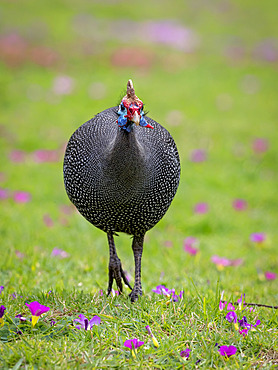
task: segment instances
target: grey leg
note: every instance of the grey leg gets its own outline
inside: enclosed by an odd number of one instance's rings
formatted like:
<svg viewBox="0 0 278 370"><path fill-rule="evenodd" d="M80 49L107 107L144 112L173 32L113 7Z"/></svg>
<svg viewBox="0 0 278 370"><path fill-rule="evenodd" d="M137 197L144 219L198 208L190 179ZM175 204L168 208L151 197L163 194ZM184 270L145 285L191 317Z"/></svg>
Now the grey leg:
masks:
<svg viewBox="0 0 278 370"><path fill-rule="evenodd" d="M132 291L129 296L132 302L133 302L138 299L139 295L142 295L141 276L141 261L143 249L144 236L134 236L132 247L134 256L135 266L135 280L134 287Z"/></svg>
<svg viewBox="0 0 278 370"><path fill-rule="evenodd" d="M114 278L116 281L116 283L120 293L122 293L123 288L122 283L122 278L124 282L132 291L132 288L129 283L125 275L121 265L121 262L117 254L115 246L114 239L112 234L107 233L109 246L109 252L110 256L109 261L109 279L107 295L111 293Z"/></svg>

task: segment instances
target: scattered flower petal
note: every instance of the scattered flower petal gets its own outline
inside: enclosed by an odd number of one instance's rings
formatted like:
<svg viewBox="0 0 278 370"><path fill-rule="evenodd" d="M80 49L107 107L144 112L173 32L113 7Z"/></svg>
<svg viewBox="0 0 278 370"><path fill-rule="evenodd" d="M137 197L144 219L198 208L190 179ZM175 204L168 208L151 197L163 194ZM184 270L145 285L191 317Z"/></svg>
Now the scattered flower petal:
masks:
<svg viewBox="0 0 278 370"><path fill-rule="evenodd" d="M0 286L0 294L3 292L4 288L4 286Z"/></svg>
<svg viewBox="0 0 278 370"><path fill-rule="evenodd" d="M132 349L136 349L143 345L144 343L144 341L139 341L138 339L134 338L135 339L130 339L125 341L124 344L124 346L131 349L132 351Z"/></svg>
<svg viewBox="0 0 278 370"><path fill-rule="evenodd" d="M264 273L265 278L268 280L275 280L277 278L277 274L273 272L267 271Z"/></svg>
<svg viewBox="0 0 278 370"><path fill-rule="evenodd" d="M258 243L262 243L266 240L266 236L265 233L252 233L250 236L250 240L253 242Z"/></svg>
<svg viewBox="0 0 278 370"><path fill-rule="evenodd" d="M248 329L246 328L243 329L238 331L239 333L239 334L243 335L244 338L248 333Z"/></svg>
<svg viewBox="0 0 278 370"><path fill-rule="evenodd" d="M184 241L183 248L184 246L184 251L192 255L196 255L199 251L199 249L195 246L199 244L199 242L196 238L189 236L191 237L187 237Z"/></svg>
<svg viewBox="0 0 278 370"><path fill-rule="evenodd" d="M4 324L4 322L3 315L4 317L4 312L6 309L6 307L2 305L0 307L0 326L1 328Z"/></svg>
<svg viewBox="0 0 278 370"><path fill-rule="evenodd" d="M35 316L39 316L50 310L50 308L39 303L40 302L35 301L33 302L29 303L31 304L26 303L26 305L30 310L32 315Z"/></svg>
<svg viewBox="0 0 278 370"><path fill-rule="evenodd" d="M79 317L81 319L77 319L73 320L77 322L82 325L81 326L76 326L77 329L81 329L82 328L86 330L91 330L94 325L99 325L101 321L100 317L98 316L93 316L93 317L90 321L82 314L80 314Z"/></svg>
<svg viewBox="0 0 278 370"><path fill-rule="evenodd" d="M221 356L225 356L229 357L233 355L237 352L237 348L236 347L231 345L232 346L220 346L219 351L219 352Z"/></svg>
<svg viewBox="0 0 278 370"><path fill-rule="evenodd" d="M15 250L16 257L19 259L21 259L25 258L25 254L19 251L20 250Z"/></svg>
<svg viewBox="0 0 278 370"><path fill-rule="evenodd" d="M265 39L256 46L254 51L254 55L258 60L265 61L271 63L277 62L278 60L278 50L276 40L270 39Z"/></svg>
<svg viewBox="0 0 278 370"><path fill-rule="evenodd" d="M228 303L227 308L228 311L233 310L235 310L235 307L231 304L233 303Z"/></svg>
<svg viewBox="0 0 278 370"><path fill-rule="evenodd" d="M62 75L56 77L53 82L53 92L57 95L68 95L72 93L74 86L74 79L68 76Z"/></svg>
<svg viewBox="0 0 278 370"><path fill-rule="evenodd" d="M226 301L224 302L223 303L220 299L219 306L219 310L222 311L225 307L227 303Z"/></svg>
<svg viewBox="0 0 278 370"><path fill-rule="evenodd" d="M181 357L185 358L189 358L189 357L191 350L192 349L187 348L186 349L181 351L180 354Z"/></svg>
<svg viewBox="0 0 278 370"><path fill-rule="evenodd" d="M20 163L25 162L26 158L26 153L24 151L20 150L12 150L9 154L9 158L12 162L16 163Z"/></svg>
<svg viewBox="0 0 278 370"><path fill-rule="evenodd" d="M6 307L3 305L1 305L0 308L0 317L1 319L4 315L4 311L6 310Z"/></svg>
<svg viewBox="0 0 278 370"><path fill-rule="evenodd" d="M164 242L164 246L168 248L174 247L173 246L173 242L169 240L167 240Z"/></svg>
<svg viewBox="0 0 278 370"><path fill-rule="evenodd" d="M196 149L192 151L190 157L192 162L202 162L207 160L207 155L205 150L201 149Z"/></svg>
<svg viewBox="0 0 278 370"><path fill-rule="evenodd" d="M60 154L58 150L52 150L40 149L42 150L37 150L32 153L32 155L34 162L39 163L44 163L59 162L60 158Z"/></svg>
<svg viewBox="0 0 278 370"><path fill-rule="evenodd" d="M53 227L54 225L54 223L51 217L47 214L46 213L43 217L43 221L46 227L47 226L49 228Z"/></svg>
<svg viewBox="0 0 278 370"><path fill-rule="evenodd" d="M247 202L243 199L235 199L233 202L233 208L237 211L242 211L246 210L248 205L247 206Z"/></svg>
<svg viewBox="0 0 278 370"><path fill-rule="evenodd" d="M20 321L23 322L27 321L27 319L20 314L18 314L14 317L19 318Z"/></svg>
<svg viewBox="0 0 278 370"><path fill-rule="evenodd" d="M156 338L153 334L149 325L148 325L145 327L149 335L151 336L154 346L158 348L159 346L159 344Z"/></svg>
<svg viewBox="0 0 278 370"><path fill-rule="evenodd" d="M15 194L14 195L13 197L15 202L18 203L25 203L30 202L31 198L31 197L30 193L22 191L17 191L13 193Z"/></svg>
<svg viewBox="0 0 278 370"><path fill-rule="evenodd" d="M223 270L224 267L231 266L238 266L242 264L243 262L243 260L241 259L229 259L224 257L220 257L216 255L215 255L211 257L211 261L217 266L219 270Z"/></svg>
<svg viewBox="0 0 278 370"><path fill-rule="evenodd" d="M204 214L208 212L209 211L209 207L207 203L203 202L199 203L197 203L194 207L194 213L200 214Z"/></svg>
<svg viewBox="0 0 278 370"><path fill-rule="evenodd" d="M70 256L67 252L59 248L55 248L57 247L53 248L51 255L54 257L67 258Z"/></svg>
<svg viewBox="0 0 278 370"><path fill-rule="evenodd" d="M230 323L234 322L232 323L237 323L237 316L235 312L233 311L229 311L231 312L228 312L226 316L226 320L230 322Z"/></svg>
<svg viewBox="0 0 278 370"><path fill-rule="evenodd" d="M9 191L6 189L0 188L0 200L4 200L8 198L9 196Z"/></svg>

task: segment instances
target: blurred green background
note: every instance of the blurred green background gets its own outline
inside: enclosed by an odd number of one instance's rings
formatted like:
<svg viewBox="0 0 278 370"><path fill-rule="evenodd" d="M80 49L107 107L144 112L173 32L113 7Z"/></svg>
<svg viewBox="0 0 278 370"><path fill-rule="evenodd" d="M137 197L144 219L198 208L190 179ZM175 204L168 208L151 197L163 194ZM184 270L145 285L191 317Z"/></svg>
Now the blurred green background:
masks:
<svg viewBox="0 0 278 370"><path fill-rule="evenodd" d="M87 290L97 287L105 288L108 257L105 235L90 225L71 209L63 187L62 160L66 142L76 128L102 110L119 103L129 78L133 79L136 93L143 101L151 117L166 127L175 139L181 156L182 176L178 193L167 215L148 235L143 260L143 287L149 290L160 281L185 284L184 277L190 275L196 282L215 281L220 277L221 287L234 292L245 291L261 302L264 294L268 303L275 303L278 294L275 282L264 281L263 273L267 271L278 272L277 244L278 240L278 208L277 189L278 137L277 128L278 106L278 38L276 1L163 1L104 1L75 0L48 2L15 0L0 2L0 54L1 212L1 283L11 291L20 288L37 286L42 289L77 286ZM133 264L129 237L121 237L119 252L124 268L133 273ZM242 258L244 262L241 266L217 270L210 259L214 254L233 259ZM195 236L200 242L197 258L183 252L183 240L189 236ZM64 249L72 257L57 262L49 257L54 247ZM264 232L267 240L262 247L252 243L248 237L255 232ZM245 200L248 208L239 212L231 206L236 198ZM204 202L209 210L203 214L194 211L195 204Z"/></svg>

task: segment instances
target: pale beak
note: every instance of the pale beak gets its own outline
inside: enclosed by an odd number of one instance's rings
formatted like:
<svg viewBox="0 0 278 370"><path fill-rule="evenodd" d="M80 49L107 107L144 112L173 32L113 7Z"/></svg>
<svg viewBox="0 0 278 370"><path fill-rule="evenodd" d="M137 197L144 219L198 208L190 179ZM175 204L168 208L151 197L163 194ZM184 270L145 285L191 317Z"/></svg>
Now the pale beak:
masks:
<svg viewBox="0 0 278 370"><path fill-rule="evenodd" d="M140 122L140 117L138 113L136 112L138 111L135 111L132 118L132 121L138 126Z"/></svg>

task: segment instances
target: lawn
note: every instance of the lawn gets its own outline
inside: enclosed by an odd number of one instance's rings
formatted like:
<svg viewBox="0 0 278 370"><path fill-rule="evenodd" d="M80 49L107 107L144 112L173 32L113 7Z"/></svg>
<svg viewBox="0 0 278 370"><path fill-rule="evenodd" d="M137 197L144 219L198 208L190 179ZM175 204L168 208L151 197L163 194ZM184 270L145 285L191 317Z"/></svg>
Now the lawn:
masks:
<svg viewBox="0 0 278 370"><path fill-rule="evenodd" d="M1 226L0 261L0 304L7 309L0 311L0 367L17 369L113 368L173 369L178 368L273 368L278 365L278 255L277 251L278 239L278 133L277 128L278 106L278 38L276 2L242 1L142 1L137 4L126 1L72 1L39 2L32 0L4 1L0 5L0 152L1 156L0 183ZM119 104L129 77L133 80L137 96L144 101L149 116L165 126L175 139L181 158L181 182L176 196L167 214L146 236L142 264L143 297L133 304L129 300L127 286L119 297L115 287L112 296L106 297L109 252L106 235L91 225L71 206L64 190L62 168L65 145L76 128L102 110ZM130 236L120 235L115 240L119 256L133 286L134 266ZM49 308L32 326L29 304L35 301ZM101 321L88 330L76 328L80 313L90 319L97 315ZM125 346L127 340L135 338L145 343L135 351ZM237 349L230 357L223 355L223 345Z"/></svg>

